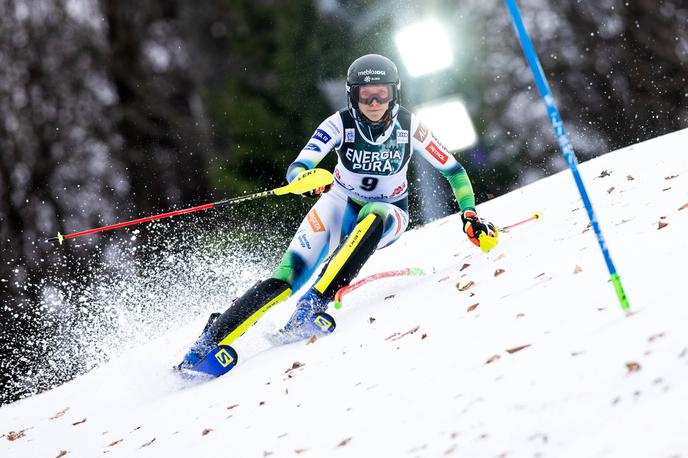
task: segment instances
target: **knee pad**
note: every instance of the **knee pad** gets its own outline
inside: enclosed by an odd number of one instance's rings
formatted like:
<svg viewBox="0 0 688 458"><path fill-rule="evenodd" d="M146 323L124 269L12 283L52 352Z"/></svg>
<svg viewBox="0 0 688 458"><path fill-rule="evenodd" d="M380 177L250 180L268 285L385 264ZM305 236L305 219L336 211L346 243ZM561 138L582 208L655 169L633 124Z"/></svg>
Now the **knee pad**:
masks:
<svg viewBox="0 0 688 458"><path fill-rule="evenodd" d="M380 217L383 224L382 236L377 248L382 248L389 245L398 239L405 230L408 224L408 213L394 204L378 202L371 202L364 205L361 209L358 214L359 221L365 217L372 214Z"/></svg>
<svg viewBox="0 0 688 458"><path fill-rule="evenodd" d="M379 216L383 222L389 213L388 204L377 202L367 202L361 209L358 213L357 222L361 221L366 217L371 214Z"/></svg>

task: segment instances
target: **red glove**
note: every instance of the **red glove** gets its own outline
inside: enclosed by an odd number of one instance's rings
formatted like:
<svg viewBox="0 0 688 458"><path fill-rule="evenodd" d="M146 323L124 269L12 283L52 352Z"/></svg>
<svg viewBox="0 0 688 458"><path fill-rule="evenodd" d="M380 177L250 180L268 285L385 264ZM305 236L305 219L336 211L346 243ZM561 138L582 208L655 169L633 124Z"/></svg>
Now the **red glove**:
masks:
<svg viewBox="0 0 688 458"><path fill-rule="evenodd" d="M480 218L474 210L467 210L462 213L461 216L463 224L463 230L471 242L481 248L480 235L484 234L496 240L498 232L493 224Z"/></svg>

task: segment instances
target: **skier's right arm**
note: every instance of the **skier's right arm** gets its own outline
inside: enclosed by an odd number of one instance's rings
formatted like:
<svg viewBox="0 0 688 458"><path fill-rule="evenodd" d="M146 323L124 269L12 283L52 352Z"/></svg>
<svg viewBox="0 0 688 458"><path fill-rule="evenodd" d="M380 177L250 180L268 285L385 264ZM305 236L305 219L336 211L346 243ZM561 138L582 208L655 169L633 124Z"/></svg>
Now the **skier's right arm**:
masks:
<svg viewBox="0 0 688 458"><path fill-rule="evenodd" d="M303 171L315 168L320 161L334 148L342 144L343 135L342 137L343 126L339 113L335 113L320 124L292 164L288 168L286 179L290 183Z"/></svg>

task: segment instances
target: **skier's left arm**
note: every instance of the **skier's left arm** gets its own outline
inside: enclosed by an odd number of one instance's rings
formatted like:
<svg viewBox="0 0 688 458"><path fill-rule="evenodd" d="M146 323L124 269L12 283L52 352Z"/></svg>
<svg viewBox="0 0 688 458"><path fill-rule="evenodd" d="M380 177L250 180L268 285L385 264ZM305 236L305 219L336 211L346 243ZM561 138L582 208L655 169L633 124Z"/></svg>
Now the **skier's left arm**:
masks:
<svg viewBox="0 0 688 458"><path fill-rule="evenodd" d="M411 140L413 148L420 153L422 157L441 173L449 183L461 211L461 216L463 224L463 229L470 241L485 251L492 249L497 243L498 232L493 224L477 216L474 192L469 178L463 166L455 159L451 153L417 117L413 116L411 125L413 134Z"/></svg>
<svg viewBox="0 0 688 458"><path fill-rule="evenodd" d="M286 178L288 183L290 183L303 172L315 168L322 159L336 146L341 144L342 137L341 132L343 128L339 114L335 113L320 124L294 161L290 165L287 171ZM331 185L311 191L303 195L309 197L316 197L330 189Z"/></svg>

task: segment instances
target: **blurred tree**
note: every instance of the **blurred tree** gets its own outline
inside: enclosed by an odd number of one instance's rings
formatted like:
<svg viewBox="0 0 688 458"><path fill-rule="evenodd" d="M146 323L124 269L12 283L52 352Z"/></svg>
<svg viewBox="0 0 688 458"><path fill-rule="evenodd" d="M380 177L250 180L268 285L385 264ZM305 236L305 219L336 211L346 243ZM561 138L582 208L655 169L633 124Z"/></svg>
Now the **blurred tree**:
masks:
<svg viewBox="0 0 688 458"><path fill-rule="evenodd" d="M577 153L582 160L688 126L688 100L685 90L688 73L688 6L680 0L626 2L619 0L604 0L596 2L521 0L519 5ZM520 178L506 187L523 184L565 167L539 96L517 40L509 17L502 4L495 10L494 5L476 1L461 4L456 11L457 27L464 28L475 52L470 71L476 81L480 81L481 103L476 107L484 144L491 150L488 163L494 167L506 167L517 172Z"/></svg>
<svg viewBox="0 0 688 458"><path fill-rule="evenodd" d="M119 165L108 160L115 140L107 109L113 103L113 94L103 67L103 53L106 46L98 26L67 8L66 2L30 2L5 0L0 3L0 149L0 292L3 301L0 310L0 357L2 386L6 386L8 376L26 372L33 362L27 357L7 356L16 349L18 339L34 343L50 330L50 323L42 321L43 309L41 301L46 283L58 284L63 281L81 281L80 272L66 266L65 260L73 258L77 251L85 258L97 261L101 252L88 244L81 247L66 246L58 252L45 242L46 235L56 235L58 220L68 227L86 227L112 215L113 202L126 194L127 186L123 170Z"/></svg>
<svg viewBox="0 0 688 458"><path fill-rule="evenodd" d="M233 141L231 158L225 164L217 164L213 172L214 179L221 188L232 194L262 187L273 187L283 184L287 166L299 152L319 123L333 111L326 103L320 90L323 74L331 70L330 66L341 53L330 43L329 49L324 48L323 43L336 27L325 26L319 19L312 0L299 0L288 2L263 2L232 0L226 2L231 12L223 26L226 33L228 60L222 71L223 83L213 91L209 101L210 114L219 133L229 132ZM335 71L345 74L339 62Z"/></svg>
<svg viewBox="0 0 688 458"><path fill-rule="evenodd" d="M135 2L40 2L7 0L0 3L0 59L3 63L0 75L0 149L0 235L2 306L0 310L0 343L2 388L9 388L9 376L20 381L25 374L37 374L37 366L59 359L61 378L83 370L80 360L55 354L57 349L34 344L43 338L65 332L81 312L73 297L91 280L93 269L117 238L95 237L57 247L44 242L46 237L100 225L138 214L209 197L206 162L210 152L199 86L190 57L199 53L186 44L185 32L201 33L193 25L183 28L178 17L184 17L182 2L149 2L144 6ZM44 388L55 380L35 380L12 385L12 396ZM30 357L40 351L40 358Z"/></svg>
<svg viewBox="0 0 688 458"><path fill-rule="evenodd" d="M225 0L226 14L218 16L212 28L222 36L218 39L226 56L217 70L217 78L207 87L206 97L215 143L225 156L211 165L210 174L213 183L224 195L235 195L284 185L286 170L321 122L335 110L328 104L321 90L323 79L342 78L341 91L345 90L343 81L348 63L343 57L349 48L343 45L351 34L341 22L319 15L314 0L283 2L240 0ZM310 202L290 196L279 200L259 201L232 208L228 225L245 234L247 243L270 239L278 252L285 248ZM332 154L322 165L332 165L334 158Z"/></svg>
<svg viewBox="0 0 688 458"><path fill-rule="evenodd" d="M588 125L602 137L608 148L604 152L677 130L688 126L688 100L686 93L688 74L688 3L676 0L627 2L607 0L583 5L574 5L569 2L559 2L559 9L571 28L568 36L575 44L575 53L562 42L567 38L562 36L560 45L563 58L551 63L553 77L563 79L571 89L562 94L570 108L580 104L580 112L569 114L577 119L580 125Z"/></svg>
<svg viewBox="0 0 688 458"><path fill-rule="evenodd" d="M103 0L102 7L106 21L109 57L106 70L116 88L117 104L113 111L117 131L121 138L119 158L125 165L130 181L135 213L147 214L153 211L207 199L209 195L206 167L212 152L207 123L201 98L200 75L194 65L194 60L201 50L193 48L194 42L188 35L202 32L183 22L199 16L187 16L187 1L151 1L147 2Z"/></svg>

